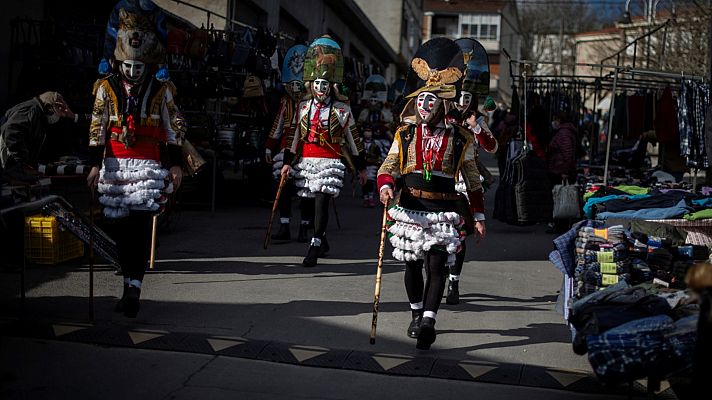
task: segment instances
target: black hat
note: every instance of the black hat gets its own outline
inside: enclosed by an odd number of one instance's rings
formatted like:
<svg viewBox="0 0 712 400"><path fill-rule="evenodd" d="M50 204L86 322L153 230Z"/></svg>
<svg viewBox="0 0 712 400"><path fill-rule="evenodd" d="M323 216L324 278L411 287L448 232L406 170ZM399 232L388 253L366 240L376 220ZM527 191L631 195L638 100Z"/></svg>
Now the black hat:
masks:
<svg viewBox="0 0 712 400"><path fill-rule="evenodd" d="M432 39L420 46L411 62L404 92L407 98L412 98L425 91L430 92L443 99L449 99L456 98L459 94L464 69L463 56L458 45L450 39L440 37Z"/></svg>
<svg viewBox="0 0 712 400"><path fill-rule="evenodd" d="M462 90L475 94L485 95L489 94L490 74L489 62L487 53L481 43L474 39L470 38L461 38L454 41L460 48L463 54L463 59L465 66L465 73L462 85Z"/></svg>

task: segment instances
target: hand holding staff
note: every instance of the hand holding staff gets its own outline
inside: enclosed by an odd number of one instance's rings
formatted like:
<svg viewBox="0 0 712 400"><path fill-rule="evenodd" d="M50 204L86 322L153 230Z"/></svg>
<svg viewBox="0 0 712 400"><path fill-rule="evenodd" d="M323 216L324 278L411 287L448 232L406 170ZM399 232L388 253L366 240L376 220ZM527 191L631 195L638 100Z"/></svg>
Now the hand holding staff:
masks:
<svg viewBox="0 0 712 400"><path fill-rule="evenodd" d="M386 233L387 214L388 208L387 201L384 205L384 207L381 228L381 232L377 267L376 282L373 308L372 323L370 335L370 344L375 344L375 340L380 298L380 292L382 272L383 259L385 243Z"/></svg>
<svg viewBox="0 0 712 400"><path fill-rule="evenodd" d="M267 250L271 236L271 231L273 223L274 218L277 210L281 192L287 180L289 174L283 168L280 181L274 202L270 217L268 223L267 230L264 241L263 248Z"/></svg>

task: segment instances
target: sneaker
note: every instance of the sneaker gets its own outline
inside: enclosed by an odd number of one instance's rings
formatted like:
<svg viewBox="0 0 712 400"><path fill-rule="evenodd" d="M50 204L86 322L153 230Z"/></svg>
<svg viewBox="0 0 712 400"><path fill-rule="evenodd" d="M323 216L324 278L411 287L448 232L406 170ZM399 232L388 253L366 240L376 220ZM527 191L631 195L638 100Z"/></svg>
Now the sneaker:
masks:
<svg viewBox="0 0 712 400"><path fill-rule="evenodd" d="M126 293L126 297L123 301L123 307L124 315L129 318L135 318L140 308L140 304L139 300L141 291L140 288L129 286Z"/></svg>

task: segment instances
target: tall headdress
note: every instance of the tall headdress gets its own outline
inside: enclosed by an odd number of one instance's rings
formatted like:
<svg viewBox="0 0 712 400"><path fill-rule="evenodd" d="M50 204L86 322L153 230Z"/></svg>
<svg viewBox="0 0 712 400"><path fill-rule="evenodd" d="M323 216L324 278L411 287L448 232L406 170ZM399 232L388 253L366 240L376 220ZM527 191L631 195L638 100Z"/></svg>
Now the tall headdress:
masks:
<svg viewBox="0 0 712 400"><path fill-rule="evenodd" d="M462 86L462 90L477 95L488 95L490 90L489 88L490 82L490 72L488 56L483 46L477 40L470 38L461 38L454 41L460 48L463 54L463 58L465 65L465 72Z"/></svg>
<svg viewBox="0 0 712 400"><path fill-rule="evenodd" d="M156 31L155 24L149 15L143 15L138 13L130 12L123 8L119 10L119 22L118 26L116 47L114 51L114 56L117 61L132 60L140 61L146 64L159 64L165 62L165 47L161 42Z"/></svg>
<svg viewBox="0 0 712 400"><path fill-rule="evenodd" d="M420 92L430 92L443 99L452 99L457 97L460 92L464 68L463 57L459 47L452 40L445 38L434 38L421 45L411 61L404 92L407 98L417 97Z"/></svg>
<svg viewBox="0 0 712 400"><path fill-rule="evenodd" d="M303 81L305 58L307 51L307 47L300 44L291 47L287 52L284 58L281 77L282 83L288 83L292 81Z"/></svg>
<svg viewBox="0 0 712 400"><path fill-rule="evenodd" d="M313 41L310 45L306 53L304 64L304 81L313 81L317 79L325 79L332 83L342 83L344 66L343 63L343 58L340 46L332 39L327 34Z"/></svg>

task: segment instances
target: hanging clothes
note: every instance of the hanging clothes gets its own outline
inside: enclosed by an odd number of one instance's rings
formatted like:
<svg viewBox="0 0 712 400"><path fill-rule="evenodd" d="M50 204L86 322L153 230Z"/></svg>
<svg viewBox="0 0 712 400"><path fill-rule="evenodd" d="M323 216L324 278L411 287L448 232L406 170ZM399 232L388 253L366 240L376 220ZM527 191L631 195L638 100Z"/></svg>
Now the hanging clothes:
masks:
<svg viewBox="0 0 712 400"><path fill-rule="evenodd" d="M688 80L682 82L678 99L678 118L680 138L680 154L686 157L688 166L696 168L705 168L709 165L706 154L705 129L705 114L709 101L709 85Z"/></svg>

